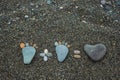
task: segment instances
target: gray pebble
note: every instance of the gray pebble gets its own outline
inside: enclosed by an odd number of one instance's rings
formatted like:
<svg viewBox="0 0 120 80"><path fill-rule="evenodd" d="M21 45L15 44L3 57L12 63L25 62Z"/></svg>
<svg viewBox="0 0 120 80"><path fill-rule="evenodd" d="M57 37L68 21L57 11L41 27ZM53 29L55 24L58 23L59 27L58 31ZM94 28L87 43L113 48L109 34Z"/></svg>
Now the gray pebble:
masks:
<svg viewBox="0 0 120 80"><path fill-rule="evenodd" d="M106 46L104 44L100 44L92 45L87 44L84 46L84 50L86 53L92 60L97 61L101 60L104 56L106 53Z"/></svg>
<svg viewBox="0 0 120 80"><path fill-rule="evenodd" d="M30 64L32 60L35 55L36 51L34 47L28 46L24 48L23 47L22 52L24 64Z"/></svg>
<svg viewBox="0 0 120 80"><path fill-rule="evenodd" d="M67 56L68 54L68 48L64 45L58 45L56 48L57 58L59 62L63 62Z"/></svg>

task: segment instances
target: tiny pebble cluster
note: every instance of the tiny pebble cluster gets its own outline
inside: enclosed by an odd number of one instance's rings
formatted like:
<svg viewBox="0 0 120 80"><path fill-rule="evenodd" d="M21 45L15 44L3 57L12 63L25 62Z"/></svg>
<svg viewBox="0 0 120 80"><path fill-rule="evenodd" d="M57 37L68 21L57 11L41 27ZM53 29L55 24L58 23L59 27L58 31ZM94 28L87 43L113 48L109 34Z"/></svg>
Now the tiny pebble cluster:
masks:
<svg viewBox="0 0 120 80"><path fill-rule="evenodd" d="M44 58L43 59L44 61L48 61L48 58L51 57L52 57L52 53L50 53L49 54L48 49L44 49L44 53L40 53L40 56Z"/></svg>
<svg viewBox="0 0 120 80"><path fill-rule="evenodd" d="M74 56L72 57L77 58L81 58L80 53L80 51L78 50L74 50Z"/></svg>

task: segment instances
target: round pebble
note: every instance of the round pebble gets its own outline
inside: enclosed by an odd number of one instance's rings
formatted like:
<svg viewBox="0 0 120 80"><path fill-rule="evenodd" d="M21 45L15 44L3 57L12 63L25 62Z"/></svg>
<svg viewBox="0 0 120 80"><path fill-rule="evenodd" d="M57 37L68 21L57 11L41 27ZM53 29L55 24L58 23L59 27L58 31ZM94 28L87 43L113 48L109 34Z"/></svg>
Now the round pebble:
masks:
<svg viewBox="0 0 120 80"><path fill-rule="evenodd" d="M20 43L20 48L24 48L25 46L25 44L24 43Z"/></svg>
<svg viewBox="0 0 120 80"><path fill-rule="evenodd" d="M62 5L61 7L58 8L63 9Z"/></svg>
<svg viewBox="0 0 120 80"><path fill-rule="evenodd" d="M81 58L81 56L79 55L75 55L72 57L77 58Z"/></svg>
<svg viewBox="0 0 120 80"><path fill-rule="evenodd" d="M44 61L47 61L48 59L47 55L46 57L45 55L43 58Z"/></svg>
<svg viewBox="0 0 120 80"><path fill-rule="evenodd" d="M26 15L23 17L27 18L30 16Z"/></svg>
<svg viewBox="0 0 120 80"><path fill-rule="evenodd" d="M80 54L80 51L78 50L74 50L74 54Z"/></svg>

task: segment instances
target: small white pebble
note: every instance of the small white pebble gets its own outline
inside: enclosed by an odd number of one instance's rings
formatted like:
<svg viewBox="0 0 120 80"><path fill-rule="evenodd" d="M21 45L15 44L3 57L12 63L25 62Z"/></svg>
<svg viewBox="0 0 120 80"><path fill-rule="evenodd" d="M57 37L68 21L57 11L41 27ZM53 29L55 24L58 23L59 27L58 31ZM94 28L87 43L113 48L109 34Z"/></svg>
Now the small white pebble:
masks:
<svg viewBox="0 0 120 80"><path fill-rule="evenodd" d="M30 16L26 15L23 17L27 18Z"/></svg>
<svg viewBox="0 0 120 80"><path fill-rule="evenodd" d="M44 56L43 60L46 61L48 60L48 57L46 56Z"/></svg>
<svg viewBox="0 0 120 80"><path fill-rule="evenodd" d="M74 50L74 54L80 54L80 51L78 50Z"/></svg>
<svg viewBox="0 0 120 80"><path fill-rule="evenodd" d="M31 10L34 11L33 7Z"/></svg>
<svg viewBox="0 0 120 80"><path fill-rule="evenodd" d="M111 13L112 13L112 10L108 11Z"/></svg>
<svg viewBox="0 0 120 80"><path fill-rule="evenodd" d="M59 45L58 42L55 42L54 45L57 46Z"/></svg>
<svg viewBox="0 0 120 80"><path fill-rule="evenodd" d="M99 27L103 28L105 26L102 25Z"/></svg>
<svg viewBox="0 0 120 80"><path fill-rule="evenodd" d="M48 53L48 49L44 49L44 53L47 54Z"/></svg>
<svg viewBox="0 0 120 80"><path fill-rule="evenodd" d="M88 23L84 20L82 20L83 23Z"/></svg>
<svg viewBox="0 0 120 80"><path fill-rule="evenodd" d="M79 55L74 55L73 57L77 59L81 58L81 56Z"/></svg>
<svg viewBox="0 0 120 80"><path fill-rule="evenodd" d="M75 8L78 8L80 6L75 6Z"/></svg>
<svg viewBox="0 0 120 80"><path fill-rule="evenodd" d="M34 7L38 8L40 6L37 5Z"/></svg>
<svg viewBox="0 0 120 80"><path fill-rule="evenodd" d="M116 22L120 22L118 20L114 20Z"/></svg>
<svg viewBox="0 0 120 80"><path fill-rule="evenodd" d="M61 7L58 8L63 9L62 5Z"/></svg>
<svg viewBox="0 0 120 80"><path fill-rule="evenodd" d="M103 8L103 5L101 5L99 6Z"/></svg>
<svg viewBox="0 0 120 80"><path fill-rule="evenodd" d="M13 13L16 13L18 11L13 11Z"/></svg>
<svg viewBox="0 0 120 80"><path fill-rule="evenodd" d="M10 20L8 23L9 24L11 24Z"/></svg>
<svg viewBox="0 0 120 80"><path fill-rule="evenodd" d="M72 46L71 45L67 45L68 48Z"/></svg>

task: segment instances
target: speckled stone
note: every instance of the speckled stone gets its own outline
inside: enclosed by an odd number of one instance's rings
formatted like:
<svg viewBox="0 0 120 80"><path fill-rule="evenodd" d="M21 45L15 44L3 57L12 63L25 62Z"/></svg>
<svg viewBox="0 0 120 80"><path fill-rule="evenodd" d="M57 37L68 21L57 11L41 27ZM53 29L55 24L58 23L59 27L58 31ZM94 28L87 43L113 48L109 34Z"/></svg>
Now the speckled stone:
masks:
<svg viewBox="0 0 120 80"><path fill-rule="evenodd" d="M60 45L56 47L56 50L57 58L59 62L63 62L68 54L68 48L64 45Z"/></svg>
<svg viewBox="0 0 120 80"><path fill-rule="evenodd" d="M84 46L84 50L86 53L92 60L97 61L101 60L104 56L106 53L106 46L104 44L100 44L92 45L87 44Z"/></svg>
<svg viewBox="0 0 120 80"><path fill-rule="evenodd" d="M35 49L34 47L28 46L26 48L25 46L22 50L23 60L24 64L30 64L32 60L35 55L36 50Z"/></svg>

